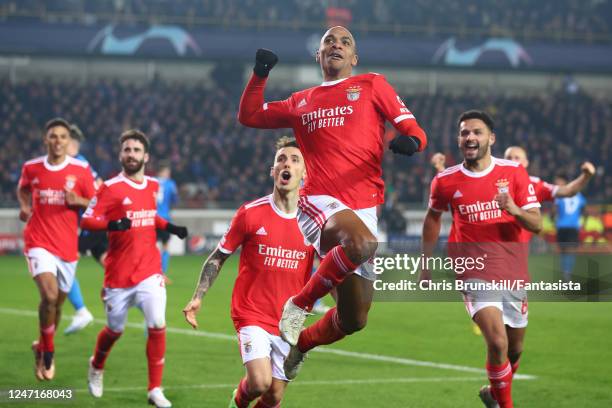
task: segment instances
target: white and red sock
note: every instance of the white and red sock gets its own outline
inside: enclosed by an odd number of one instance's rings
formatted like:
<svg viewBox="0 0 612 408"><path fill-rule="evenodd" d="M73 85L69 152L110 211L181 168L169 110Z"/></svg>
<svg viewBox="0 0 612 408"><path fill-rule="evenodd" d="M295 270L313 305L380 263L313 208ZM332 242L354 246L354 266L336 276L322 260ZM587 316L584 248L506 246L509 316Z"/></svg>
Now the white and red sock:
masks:
<svg viewBox="0 0 612 408"><path fill-rule="evenodd" d="M486 368L488 377L491 385L491 391L493 396L500 406L500 408L513 408L513 403L511 393L513 375L511 365L509 361L507 361L503 364L498 366L492 365L487 362Z"/></svg>
<svg viewBox="0 0 612 408"><path fill-rule="evenodd" d="M240 382L238 386L235 401L238 408L247 408L252 400L255 399L249 393L247 381L246 377L243 377Z"/></svg>
<svg viewBox="0 0 612 408"><path fill-rule="evenodd" d="M116 341L121 335L121 332L115 332L106 326L98 334L97 340L94 352L94 357L92 363L93 367L97 369L104 369L104 365L110 351L113 345Z"/></svg>
<svg viewBox="0 0 612 408"><path fill-rule="evenodd" d="M295 305L305 310L310 310L315 302L330 292L332 288L338 285L347 276L359 266L352 263L346 255L342 246L338 245L331 250L323 259L319 267L299 293L292 300Z"/></svg>
<svg viewBox="0 0 612 408"><path fill-rule="evenodd" d="M164 360L166 345L166 329L164 328L159 329L153 328L148 328L148 334L146 352L148 363L148 372L149 380L148 389L149 391L157 387L161 387L164 364Z"/></svg>

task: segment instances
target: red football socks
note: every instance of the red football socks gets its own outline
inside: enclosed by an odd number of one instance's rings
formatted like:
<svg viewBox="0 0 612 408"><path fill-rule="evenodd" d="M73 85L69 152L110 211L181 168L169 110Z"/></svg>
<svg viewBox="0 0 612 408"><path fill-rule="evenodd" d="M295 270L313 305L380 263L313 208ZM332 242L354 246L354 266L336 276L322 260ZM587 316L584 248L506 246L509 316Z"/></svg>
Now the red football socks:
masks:
<svg viewBox="0 0 612 408"><path fill-rule="evenodd" d="M318 321L301 332L297 345L299 350L304 353L320 345L325 345L333 343L347 336L341 328L336 307L333 307Z"/></svg>
<svg viewBox="0 0 612 408"><path fill-rule="evenodd" d="M270 404L265 401L264 402L265 393L263 396L259 398L254 408L280 408L281 404L279 401L279 403L274 405L272 404Z"/></svg>
<svg viewBox="0 0 612 408"><path fill-rule="evenodd" d="M513 375L518 369L520 360L519 360L515 361L515 362L511 364L511 368Z"/></svg>
<svg viewBox="0 0 612 408"><path fill-rule="evenodd" d="M254 398L249 394L248 389L246 377L241 379L238 387L235 399L236 404L238 408L247 408L249 404Z"/></svg>
<svg viewBox="0 0 612 408"><path fill-rule="evenodd" d="M121 332L114 332L106 326L99 332L94 352L94 357L92 363L93 367L97 369L104 369L104 365L110 351L113 345L116 341L121 335Z"/></svg>
<svg viewBox="0 0 612 408"><path fill-rule="evenodd" d="M338 245L331 250L323 259L319 267L299 293L292 300L295 305L305 310L310 310L316 301L330 292L332 288L336 286L347 276L359 266L352 263L346 255L342 247Z"/></svg>
<svg viewBox="0 0 612 408"><path fill-rule="evenodd" d="M513 408L513 403L511 395L512 377L513 375L511 366L508 360L507 362L499 366L490 365L488 362L486 366L487 373L491 386L491 391L493 396L499 404L501 408Z"/></svg>
<svg viewBox="0 0 612 408"><path fill-rule="evenodd" d="M54 352L54 336L56 327L54 323L46 327L40 327L39 350L45 352Z"/></svg>
<svg viewBox="0 0 612 408"><path fill-rule="evenodd" d="M161 386L164 363L164 358L166 346L166 329L164 328L159 329L153 328L148 328L148 337L147 341L146 352L148 363L148 370L149 380L148 389L149 391L157 387Z"/></svg>

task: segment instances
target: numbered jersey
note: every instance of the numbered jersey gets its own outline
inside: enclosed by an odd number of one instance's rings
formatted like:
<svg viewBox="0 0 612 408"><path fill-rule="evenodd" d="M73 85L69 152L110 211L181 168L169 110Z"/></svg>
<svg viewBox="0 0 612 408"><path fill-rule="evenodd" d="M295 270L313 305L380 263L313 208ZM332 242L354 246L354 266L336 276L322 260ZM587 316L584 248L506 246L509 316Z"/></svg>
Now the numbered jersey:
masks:
<svg viewBox="0 0 612 408"><path fill-rule="evenodd" d="M56 165L50 165L47 157L43 156L26 162L23 166L19 183L20 188L30 189L32 196L32 216L28 222L24 231L25 249L41 247L65 261L72 262L78 260L78 216L79 208L68 206L65 199L66 191L73 191L79 196L89 199L93 197L95 193L94 180L89 165L75 158L67 157L63 163Z"/></svg>
<svg viewBox="0 0 612 408"><path fill-rule="evenodd" d="M583 209L586 204L586 200L582 194L579 193L572 197L560 198L555 199L556 213L556 225L557 229L564 228L579 229L580 225L580 217Z"/></svg>
<svg viewBox="0 0 612 408"><path fill-rule="evenodd" d="M283 305L289 297L300 291L309 278L311 273L314 255L314 247L306 245L297 223L296 213L288 214L278 210L271 195L245 204L236 213L228 230L219 244L219 251L231 255L237 248L242 247L239 265L239 270L232 295L231 314L237 331L242 327L253 325L258 326L272 334L279 335L278 326Z"/></svg>

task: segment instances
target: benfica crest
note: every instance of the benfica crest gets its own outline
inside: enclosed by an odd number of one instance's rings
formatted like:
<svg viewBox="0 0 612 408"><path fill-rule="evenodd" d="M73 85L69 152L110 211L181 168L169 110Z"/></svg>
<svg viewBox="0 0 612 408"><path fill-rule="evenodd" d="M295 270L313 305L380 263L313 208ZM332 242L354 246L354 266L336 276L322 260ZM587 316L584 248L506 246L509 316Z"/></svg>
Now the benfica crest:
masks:
<svg viewBox="0 0 612 408"><path fill-rule="evenodd" d="M356 101L359 99L362 88L359 86L352 86L348 88L347 87L346 93L347 91L347 99L350 101Z"/></svg>
<svg viewBox="0 0 612 408"><path fill-rule="evenodd" d="M76 176L72 175L67 175L66 178L65 186L67 190L73 190L76 184Z"/></svg>
<svg viewBox="0 0 612 408"><path fill-rule="evenodd" d="M509 181L506 179L498 179L496 183L495 184L499 193L508 193L509 191Z"/></svg>

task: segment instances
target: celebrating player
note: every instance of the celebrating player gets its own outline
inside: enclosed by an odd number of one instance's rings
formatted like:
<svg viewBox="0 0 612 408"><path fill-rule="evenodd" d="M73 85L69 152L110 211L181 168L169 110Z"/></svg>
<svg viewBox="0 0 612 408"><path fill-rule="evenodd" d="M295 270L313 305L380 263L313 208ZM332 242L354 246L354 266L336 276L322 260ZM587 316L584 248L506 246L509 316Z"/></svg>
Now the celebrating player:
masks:
<svg viewBox="0 0 612 408"><path fill-rule="evenodd" d="M229 229L218 246L204 264L194 296L184 310L186 319L193 327L197 327L196 314L200 308L202 299L216 278L224 262L238 247L242 246L238 276L233 290L231 315L238 333L240 350L247 374L240 382L233 395L229 406L243 408L259 396L256 408L279 407L288 381L282 364L289 352L290 346L279 337L278 323L283 305L291 295L301 289L310 276L314 254L313 246L306 246L296 221L299 187L305 172L304 160L295 140L284 137L278 140L274 164L271 171L274 182L273 194L245 204L236 213Z"/></svg>
<svg viewBox="0 0 612 408"><path fill-rule="evenodd" d="M465 283L464 298L467 310L473 320L480 328L487 346L487 371L491 385L481 388L480 397L488 407L512 407L511 387L513 374L517 369L527 322L527 301L525 290L507 290L494 293L488 290L477 289L484 283L498 281L528 281L526 245L522 244L521 233L522 228L537 233L541 228L540 206L535 195L534 188L524 167L515 162L491 157L491 147L495 142L494 124L490 116L482 111L467 111L460 116L458 123L459 132L458 145L464 156L463 163L448 168L434 177L431 186L429 208L423 224L423 252L426 257L431 257L440 233L441 213L451 207L453 219L449 240L449 254L455 258L469 256L484 261L484 268L471 267L461 274L457 273L457 278ZM430 270L424 269L421 273L420 280L431 280Z"/></svg>
<svg viewBox="0 0 612 408"><path fill-rule="evenodd" d="M376 206L383 202L384 193L381 164L383 149L384 121L390 121L400 134L390 142L390 149L395 153L411 155L426 148L426 136L407 107L382 75L371 73L352 76L352 71L358 60L354 36L345 28L337 26L328 30L322 37L316 59L320 65L324 80L322 85L294 93L287 100L264 103L264 89L268 74L279 58L269 50L257 50L254 72L242 96L238 116L242 125L258 128L292 128L305 159L308 176L298 204L298 223L304 237L315 247L322 259L321 265L302 290L286 302L280 323L281 336L301 354L319 345L332 343L365 327L372 299L374 274L368 260L372 258L377 248L377 223ZM328 293L337 286L337 308L330 309L320 321L302 331L305 318L315 301ZM302 359L286 359L290 365ZM286 365L286 372L294 369Z"/></svg>
<svg viewBox="0 0 612 408"><path fill-rule="evenodd" d="M47 147L47 155L26 162L23 166L17 190L17 196L20 206L20 219L27 223L24 231L25 251L28 267L39 290L41 299L39 306L40 339L32 344L35 360L35 375L38 380L52 380L55 374L54 355L54 336L60 320L62 305L73 283L78 258L77 243L78 209L86 207L95 193L94 181L88 164L67 155L67 147L70 140L70 124L62 118L51 119L46 125L44 140Z"/></svg>
<svg viewBox="0 0 612 408"><path fill-rule="evenodd" d="M90 393L99 399L103 393L103 373L104 365L113 345L123 333L129 307L136 306L143 312L148 329L146 350L149 376L148 391L149 402L157 407L171 407L170 403L163 394L161 386L165 349L165 321L166 291L161 269L161 257L156 245L156 228L163 229L184 239L188 229L168 223L156 214L156 197L159 189L156 179L144 175L144 167L149 159L149 141L143 133L137 130L128 130L121 135L119 157L123 171L117 176L104 182L83 217L81 223L82 228L93 230L109 230L109 248L105 264L103 299L107 316L107 324L99 333L93 356L89 362L88 383Z"/></svg>

